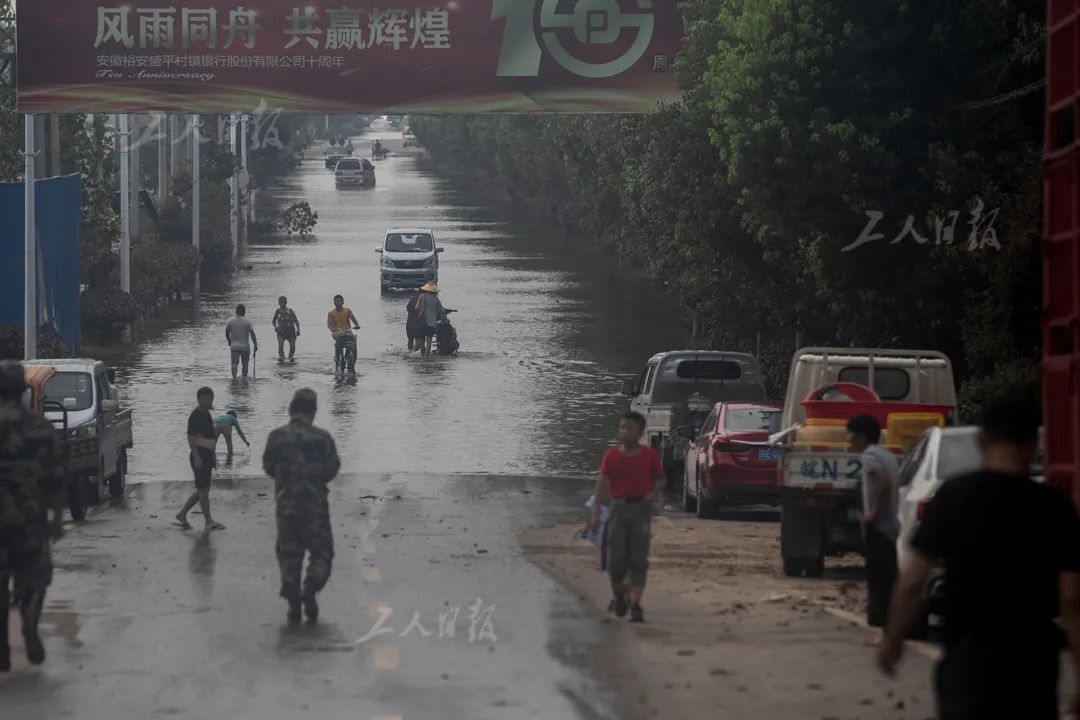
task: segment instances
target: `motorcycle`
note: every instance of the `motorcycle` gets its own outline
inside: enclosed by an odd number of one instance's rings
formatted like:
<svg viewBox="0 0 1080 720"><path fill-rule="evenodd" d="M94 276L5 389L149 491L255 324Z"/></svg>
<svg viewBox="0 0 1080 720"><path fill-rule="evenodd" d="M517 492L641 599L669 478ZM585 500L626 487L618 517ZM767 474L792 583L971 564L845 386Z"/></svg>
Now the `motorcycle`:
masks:
<svg viewBox="0 0 1080 720"><path fill-rule="evenodd" d="M453 354L457 352L460 346L458 339L457 332L449 320L449 315L457 311L454 310L446 310L444 318L439 322L436 328L435 349L436 354L445 356Z"/></svg>
<svg viewBox="0 0 1080 720"><path fill-rule="evenodd" d="M336 373L341 373L347 370L351 374L355 374L355 366L357 355L357 347L356 336L351 332L338 331L332 334L335 342L335 351L334 364Z"/></svg>

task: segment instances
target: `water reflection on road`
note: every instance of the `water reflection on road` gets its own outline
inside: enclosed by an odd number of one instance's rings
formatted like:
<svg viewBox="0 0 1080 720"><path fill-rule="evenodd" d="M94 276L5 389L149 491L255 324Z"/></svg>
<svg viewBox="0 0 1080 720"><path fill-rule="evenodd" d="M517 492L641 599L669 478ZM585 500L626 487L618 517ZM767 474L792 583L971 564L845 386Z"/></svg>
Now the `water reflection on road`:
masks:
<svg viewBox="0 0 1080 720"><path fill-rule="evenodd" d="M378 186L370 191L339 191L315 147L299 171L282 182L269 201L281 206L304 199L320 214L315 241L280 240L252 246L242 260L244 268L221 294L204 294L198 312L140 347L121 376L129 402L136 411L136 447L131 458L132 482L187 478L185 424L199 385L215 389L217 410L235 409L254 446L249 451L240 444L233 465L222 468L221 478L256 474L265 433L282 422L293 390L307 385L320 393L320 422L334 434L350 470L367 473L418 472L585 476L591 473L613 430L615 414L627 404L617 394L620 376L637 371L650 353L685 344L674 306L644 281L621 278L616 258L561 237L543 236L532 226L480 202L456 184L432 170L418 154L397 153L377 164ZM377 244L389 226L430 227L443 248L441 276L444 304L460 311L454 318L463 348L457 357L425 359L406 353L404 327L406 295L379 297ZM356 379L346 382L334 376L325 315L339 292L361 321ZM223 327L242 301L261 339L255 379L232 381ZM279 364L270 319L281 294L287 295L303 326L295 364ZM396 149L393 131L378 132ZM370 136L356 140L356 148L367 148Z"/></svg>

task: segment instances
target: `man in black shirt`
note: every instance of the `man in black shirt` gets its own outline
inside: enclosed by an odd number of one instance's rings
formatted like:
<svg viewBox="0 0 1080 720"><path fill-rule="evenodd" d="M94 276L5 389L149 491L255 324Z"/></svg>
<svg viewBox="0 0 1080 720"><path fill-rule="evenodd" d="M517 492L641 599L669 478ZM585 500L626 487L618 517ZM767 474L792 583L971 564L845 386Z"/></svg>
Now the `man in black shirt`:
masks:
<svg viewBox="0 0 1080 720"><path fill-rule="evenodd" d="M196 489L188 499L181 510L176 516L176 524L184 529L192 528L186 516L196 503L200 504L207 530L224 530L224 525L214 521L211 515L209 499L212 471L216 464L215 450L217 438L212 417L210 411L213 405L214 393L209 387L198 389L197 396L198 407L188 416L187 435L190 452L189 460L194 474Z"/></svg>
<svg viewBox="0 0 1080 720"><path fill-rule="evenodd" d="M943 720L1010 718L1058 720L1058 688L1061 634L1053 620L1060 615L1075 664L1080 666L1080 519L1066 496L1031 480L1028 473L1037 450L1040 412L1032 391L1013 391L985 405L979 433L983 470L947 480L933 497L912 540L913 555L898 584L878 662L884 673L892 675L903 651L903 641L918 610L933 567L939 565L947 569L944 641L945 653L936 673L938 713Z"/></svg>

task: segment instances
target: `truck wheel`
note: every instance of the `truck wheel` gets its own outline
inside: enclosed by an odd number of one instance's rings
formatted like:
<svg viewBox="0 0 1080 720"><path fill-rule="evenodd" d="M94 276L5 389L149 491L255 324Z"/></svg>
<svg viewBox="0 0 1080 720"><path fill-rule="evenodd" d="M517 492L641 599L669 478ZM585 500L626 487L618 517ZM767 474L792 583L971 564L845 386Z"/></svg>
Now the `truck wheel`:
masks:
<svg viewBox="0 0 1080 720"><path fill-rule="evenodd" d="M718 516L719 505L716 501L712 501L705 498L702 492L699 478L696 484L697 491L696 508L696 514L699 519L714 519Z"/></svg>
<svg viewBox="0 0 1080 720"><path fill-rule="evenodd" d="M86 477L84 484L84 496L88 505L96 505L100 504L102 495L102 490L106 481L104 470L104 458L100 458L98 470L92 475Z"/></svg>
<svg viewBox="0 0 1080 720"><path fill-rule="evenodd" d="M383 285L380 285L380 294L384 296L389 294L390 290L387 286Z"/></svg>
<svg viewBox="0 0 1080 720"><path fill-rule="evenodd" d="M690 484L689 478L684 478L682 493L682 507L683 511L689 513L696 512L698 503L698 497L694 497L689 494L688 488Z"/></svg>
<svg viewBox="0 0 1080 720"><path fill-rule="evenodd" d="M123 497L126 486L127 458L126 453L126 449L122 449L117 461L117 471L109 480L109 492L111 497L115 498L119 498Z"/></svg>
<svg viewBox="0 0 1080 720"><path fill-rule="evenodd" d="M677 493L681 492L685 477L684 463L673 461L669 464L665 464L664 468L667 482L666 493Z"/></svg>
<svg viewBox="0 0 1080 720"><path fill-rule="evenodd" d="M84 490L86 485L85 477L79 475L69 478L67 485L67 493L68 505L72 519L76 521L81 521L86 518L87 507Z"/></svg>
<svg viewBox="0 0 1080 720"><path fill-rule="evenodd" d="M804 561L804 566L807 578L819 578L823 576L825 569L825 562L824 558L818 558Z"/></svg>

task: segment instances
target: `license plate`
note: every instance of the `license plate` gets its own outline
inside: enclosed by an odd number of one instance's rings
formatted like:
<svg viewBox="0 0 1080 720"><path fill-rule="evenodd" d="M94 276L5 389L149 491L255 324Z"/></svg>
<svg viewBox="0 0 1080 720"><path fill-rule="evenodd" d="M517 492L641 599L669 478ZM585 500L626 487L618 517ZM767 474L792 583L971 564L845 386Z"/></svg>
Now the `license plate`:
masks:
<svg viewBox="0 0 1080 720"><path fill-rule="evenodd" d="M778 461L778 451L774 448L758 448L758 457L760 461Z"/></svg>

